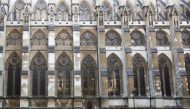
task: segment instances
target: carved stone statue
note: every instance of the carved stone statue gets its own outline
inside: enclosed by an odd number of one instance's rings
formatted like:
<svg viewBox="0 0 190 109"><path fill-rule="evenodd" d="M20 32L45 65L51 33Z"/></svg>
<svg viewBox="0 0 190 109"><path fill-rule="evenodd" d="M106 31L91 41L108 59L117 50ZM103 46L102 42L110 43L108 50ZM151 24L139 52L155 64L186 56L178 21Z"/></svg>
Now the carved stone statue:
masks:
<svg viewBox="0 0 190 109"><path fill-rule="evenodd" d="M104 11L100 10L99 15L99 25L102 26L103 26L103 20L104 22L103 17L103 12Z"/></svg>
<svg viewBox="0 0 190 109"><path fill-rule="evenodd" d="M1 3L0 10L0 24L4 24L4 22L5 10L2 4Z"/></svg>
<svg viewBox="0 0 190 109"><path fill-rule="evenodd" d="M74 15L74 21L77 22L78 22L78 17L79 13L77 7L74 7L74 13L73 11Z"/></svg>
<svg viewBox="0 0 190 109"><path fill-rule="evenodd" d="M24 22L26 25L29 21L29 11L28 6L26 6L24 12Z"/></svg>

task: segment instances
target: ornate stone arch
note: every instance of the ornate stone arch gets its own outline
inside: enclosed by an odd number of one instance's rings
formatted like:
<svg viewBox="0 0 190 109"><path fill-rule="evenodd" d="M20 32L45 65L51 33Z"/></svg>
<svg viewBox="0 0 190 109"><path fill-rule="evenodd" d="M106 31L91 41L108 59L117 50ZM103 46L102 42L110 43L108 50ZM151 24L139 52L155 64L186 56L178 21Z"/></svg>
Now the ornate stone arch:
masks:
<svg viewBox="0 0 190 109"><path fill-rule="evenodd" d="M92 56L88 55L87 56L83 58L81 65L82 74L81 72L82 82L83 96L95 96L96 94L96 89L98 88L97 85L97 74L96 76L97 69L96 62Z"/></svg>
<svg viewBox="0 0 190 109"><path fill-rule="evenodd" d="M35 19L38 20L43 20L41 19L47 20L47 16L48 8L47 4L45 0L37 0L37 1L34 7Z"/></svg>
<svg viewBox="0 0 190 109"><path fill-rule="evenodd" d="M41 52L37 52L32 59L30 65L31 75L32 73L31 77L32 75L32 96L46 96L47 94L46 89L47 91L47 83L46 85L47 81L47 62L45 58Z"/></svg>
<svg viewBox="0 0 190 109"><path fill-rule="evenodd" d="M80 16L79 14L80 18L79 16L80 20L87 21L85 20L90 20L92 16L91 15L91 9L89 3L85 0L84 0L80 3L79 8L79 12Z"/></svg>
<svg viewBox="0 0 190 109"><path fill-rule="evenodd" d="M181 37L183 46L185 47L189 47L190 45L190 32L187 30L183 30L181 33Z"/></svg>
<svg viewBox="0 0 190 109"><path fill-rule="evenodd" d="M57 13L57 17L56 20L62 20L60 21L70 20L68 19L69 17L69 7L67 3L65 1L61 0L60 0L58 4L57 5L56 9Z"/></svg>
<svg viewBox="0 0 190 109"><path fill-rule="evenodd" d="M108 82L108 95L111 96L119 96L121 95L123 91L122 90L122 83L123 85L122 80L122 63L118 56L115 54L114 53L110 54L107 58L107 66Z"/></svg>
<svg viewBox="0 0 190 109"><path fill-rule="evenodd" d="M133 67L134 83L134 87L133 91L134 95L145 96L146 94L146 80L147 64L144 58L138 53L134 55L133 58Z"/></svg>
<svg viewBox="0 0 190 109"><path fill-rule="evenodd" d="M13 52L12 52L10 56L8 58L5 63L5 69L7 73L7 96L20 96L21 90L21 77L22 67L22 63L21 59L15 51Z"/></svg>
<svg viewBox="0 0 190 109"><path fill-rule="evenodd" d="M72 81L71 83L72 79L71 80L72 76L72 73L73 65L71 60L68 55L64 52L60 54L56 61L56 65L57 79L57 96L70 96L71 94L71 87L72 85L71 86Z"/></svg>
<svg viewBox="0 0 190 109"><path fill-rule="evenodd" d="M172 63L171 61L166 55L162 53L162 55L161 53L158 57L159 70L160 74L161 88L162 96L171 96L172 94L172 82L173 84L172 79Z"/></svg>
<svg viewBox="0 0 190 109"><path fill-rule="evenodd" d="M45 33L41 30L39 30L41 29L37 30L34 34L31 39L31 46L47 46L48 42L48 40Z"/></svg>
<svg viewBox="0 0 190 109"><path fill-rule="evenodd" d="M145 46L145 37L143 33L137 29L135 29L135 30L131 32L131 34L132 46Z"/></svg>
<svg viewBox="0 0 190 109"><path fill-rule="evenodd" d="M56 37L55 39L56 45L57 46L72 46L72 38L70 34L67 32L69 31L63 30L60 32L59 33Z"/></svg>
<svg viewBox="0 0 190 109"><path fill-rule="evenodd" d="M89 30L87 30L83 32L80 37L80 45L83 46L96 46L97 44L97 39L94 33Z"/></svg>
<svg viewBox="0 0 190 109"><path fill-rule="evenodd" d="M6 45L8 46L11 45L9 46L14 46L21 47L22 45L22 34L17 30L15 29L11 31L8 35L6 39Z"/></svg>
<svg viewBox="0 0 190 109"><path fill-rule="evenodd" d="M122 39L121 38L120 34L116 31L113 29L112 29L108 31L105 36L105 45L108 46L121 46Z"/></svg>
<svg viewBox="0 0 190 109"><path fill-rule="evenodd" d="M157 42L156 45L159 46L169 46L170 44L169 39L169 35L164 31L160 29L156 31L156 38Z"/></svg>

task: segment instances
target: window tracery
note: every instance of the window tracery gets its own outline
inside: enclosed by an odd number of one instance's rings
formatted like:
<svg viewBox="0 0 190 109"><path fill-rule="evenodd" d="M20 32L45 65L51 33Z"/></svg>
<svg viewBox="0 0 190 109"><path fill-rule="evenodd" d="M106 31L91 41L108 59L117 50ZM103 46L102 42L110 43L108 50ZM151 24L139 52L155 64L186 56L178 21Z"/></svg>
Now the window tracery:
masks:
<svg viewBox="0 0 190 109"><path fill-rule="evenodd" d="M112 12L109 2L106 1L102 4L101 9L103 11L104 15L104 20L111 20L112 18Z"/></svg>
<svg viewBox="0 0 190 109"><path fill-rule="evenodd" d="M144 41L143 37L141 33L137 31L136 31L134 32L133 32L131 37L132 39L132 45L135 46L144 46Z"/></svg>
<svg viewBox="0 0 190 109"><path fill-rule="evenodd" d="M121 41L122 41L119 34L116 32L112 30L110 31L108 31L106 35L106 46L121 46Z"/></svg>
<svg viewBox="0 0 190 109"><path fill-rule="evenodd" d="M6 63L6 69L8 73L7 82L8 80L7 85L7 96L20 96L21 82L21 61L16 52L13 52L8 59Z"/></svg>
<svg viewBox="0 0 190 109"><path fill-rule="evenodd" d="M182 44L185 46L189 46L190 44L190 34L187 32L183 32L181 33L182 39Z"/></svg>
<svg viewBox="0 0 190 109"><path fill-rule="evenodd" d="M43 31L39 30L33 35L33 36L31 40L31 45L34 46L43 46L41 45L46 46L47 46L48 41L46 37L46 36Z"/></svg>
<svg viewBox="0 0 190 109"><path fill-rule="evenodd" d="M60 32L56 38L56 46L65 46L63 45L67 46L71 46L72 44L72 40L70 35L64 31L61 32L61 34Z"/></svg>
<svg viewBox="0 0 190 109"><path fill-rule="evenodd" d="M167 36L167 34L161 31L159 31L157 32L156 33L157 45L160 46L167 46L169 43Z"/></svg>
<svg viewBox="0 0 190 109"><path fill-rule="evenodd" d="M35 16L35 20L47 20L47 11L48 7L47 9L47 4L45 0L38 0L35 5L35 9L34 7L35 11L34 9Z"/></svg>
<svg viewBox="0 0 190 109"><path fill-rule="evenodd" d="M96 46L96 36L92 33L88 31L84 32L81 36L80 41L80 45L83 46Z"/></svg>
<svg viewBox="0 0 190 109"><path fill-rule="evenodd" d="M21 35L17 30L13 30L8 36L6 40L6 45L9 46L9 45L16 46L22 46L22 39Z"/></svg>
<svg viewBox="0 0 190 109"><path fill-rule="evenodd" d="M95 96L96 92L95 94L96 85L95 87L96 83L95 73L96 69L96 64L94 60L91 56L89 56L89 55L85 57L82 63L82 79L83 83L82 81L83 91L83 95L86 96Z"/></svg>
<svg viewBox="0 0 190 109"><path fill-rule="evenodd" d="M118 60L118 57L113 54L111 54L108 58L107 60L108 70L107 69L108 75L108 95L110 96L117 95L115 96L120 96L121 92L121 90L120 90L122 86L121 75L122 68L121 65L122 65L120 60Z"/></svg>
<svg viewBox="0 0 190 109"><path fill-rule="evenodd" d="M72 64L70 58L64 53L62 53L58 59L56 63L57 63L56 66L57 73L58 83L58 96L69 96L71 93L71 78Z"/></svg>
<svg viewBox="0 0 190 109"><path fill-rule="evenodd" d="M30 68L32 72L32 95L35 96L45 96L46 94L46 79L47 65L46 61L42 54L39 51L34 57L31 62L31 64Z"/></svg>

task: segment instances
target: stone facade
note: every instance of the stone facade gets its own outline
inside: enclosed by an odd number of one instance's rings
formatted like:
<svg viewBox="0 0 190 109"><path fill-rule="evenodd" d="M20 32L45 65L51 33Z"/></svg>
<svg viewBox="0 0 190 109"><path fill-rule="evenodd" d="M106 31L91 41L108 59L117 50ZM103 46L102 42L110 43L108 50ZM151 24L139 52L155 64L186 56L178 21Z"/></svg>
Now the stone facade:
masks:
<svg viewBox="0 0 190 109"><path fill-rule="evenodd" d="M139 108L190 108L190 47L190 27L189 23L190 17L190 1L186 0L95 0L1 0L0 3L0 108L49 108L53 109L56 108L95 109L105 108L114 109Z"/></svg>

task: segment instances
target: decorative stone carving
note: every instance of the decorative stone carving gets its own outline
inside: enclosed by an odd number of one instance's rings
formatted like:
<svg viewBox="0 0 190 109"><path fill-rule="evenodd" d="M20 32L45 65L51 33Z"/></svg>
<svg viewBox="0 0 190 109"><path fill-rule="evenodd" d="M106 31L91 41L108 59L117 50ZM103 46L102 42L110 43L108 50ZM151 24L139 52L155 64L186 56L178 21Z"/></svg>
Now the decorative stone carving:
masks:
<svg viewBox="0 0 190 109"><path fill-rule="evenodd" d="M106 46L121 46L121 41L122 41L119 34L116 32L112 30L110 31L108 31L106 35Z"/></svg>
<svg viewBox="0 0 190 109"><path fill-rule="evenodd" d="M9 45L21 47L22 45L22 37L20 33L16 30L13 30L8 36L6 39L6 45L9 46Z"/></svg>
<svg viewBox="0 0 190 109"><path fill-rule="evenodd" d="M64 31L60 32L62 33L59 33L55 40L56 40L56 46L71 46L72 44L72 40L70 35Z"/></svg>
<svg viewBox="0 0 190 109"><path fill-rule="evenodd" d="M46 9L47 6L45 1L43 0L38 0L36 4L36 9L42 10Z"/></svg>
<svg viewBox="0 0 190 109"><path fill-rule="evenodd" d="M81 36L80 41L80 45L83 46L95 46L96 44L96 36L92 33L88 31L84 32Z"/></svg>
<svg viewBox="0 0 190 109"><path fill-rule="evenodd" d="M39 30L33 35L33 36L31 40L31 45L34 46L43 46L41 45L46 46L47 46L47 41L48 41L46 37L46 36L43 31Z"/></svg>
<svg viewBox="0 0 190 109"><path fill-rule="evenodd" d="M90 20L90 12L89 5L86 1L82 1L84 2L81 2L79 7L80 13L80 19L84 21L89 20Z"/></svg>
<svg viewBox="0 0 190 109"><path fill-rule="evenodd" d="M4 18L5 14L6 14L5 9L2 3L0 3L0 24L2 24L3 26L4 22Z"/></svg>

